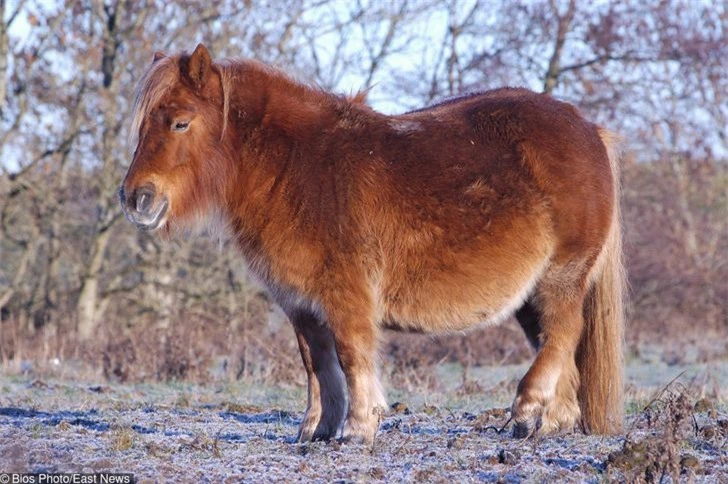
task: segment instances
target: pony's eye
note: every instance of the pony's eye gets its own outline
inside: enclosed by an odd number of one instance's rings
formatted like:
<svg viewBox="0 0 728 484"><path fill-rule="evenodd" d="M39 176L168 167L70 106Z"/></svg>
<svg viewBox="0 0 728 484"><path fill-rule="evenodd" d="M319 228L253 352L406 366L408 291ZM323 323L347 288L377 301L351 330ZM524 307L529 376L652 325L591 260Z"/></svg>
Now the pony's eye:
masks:
<svg viewBox="0 0 728 484"><path fill-rule="evenodd" d="M187 130L189 126L189 122L187 121L176 121L172 123L172 130L178 132L182 132Z"/></svg>

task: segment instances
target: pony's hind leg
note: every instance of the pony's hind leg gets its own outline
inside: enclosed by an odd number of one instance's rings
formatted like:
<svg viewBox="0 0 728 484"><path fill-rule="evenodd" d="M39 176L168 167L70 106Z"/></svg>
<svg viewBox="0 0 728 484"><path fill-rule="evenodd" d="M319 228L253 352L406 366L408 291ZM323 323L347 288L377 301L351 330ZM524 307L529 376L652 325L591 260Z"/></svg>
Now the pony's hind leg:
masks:
<svg viewBox="0 0 728 484"><path fill-rule="evenodd" d="M541 331L539 352L533 364L519 384L512 411L515 424L513 433L515 437L524 438L534 434L543 435L572 429L580 418L580 410L577 398L579 376L575 361L575 353L580 340L583 326L583 306L586 282L586 262L572 262L563 266L549 268L537 287L534 301L538 306L537 314L539 318ZM525 321L527 313L523 313L522 317Z"/></svg>
<svg viewBox="0 0 728 484"><path fill-rule="evenodd" d="M301 442L316 440L327 440L335 437L343 421L347 406L345 378L337 357L334 339L330 329L313 315L303 312L289 315L294 327L308 380L308 402L306 412L299 429L297 440Z"/></svg>

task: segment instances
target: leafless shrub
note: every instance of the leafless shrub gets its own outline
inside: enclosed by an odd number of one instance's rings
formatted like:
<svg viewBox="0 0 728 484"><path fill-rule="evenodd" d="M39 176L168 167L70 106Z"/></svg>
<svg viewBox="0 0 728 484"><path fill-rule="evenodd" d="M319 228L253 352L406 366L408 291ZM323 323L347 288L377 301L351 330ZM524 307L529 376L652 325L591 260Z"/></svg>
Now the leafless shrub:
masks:
<svg viewBox="0 0 728 484"><path fill-rule="evenodd" d="M618 470L632 482L663 482L666 477L670 477L673 482L678 482L681 474L693 474L702 472L701 465L690 452L691 448L695 450L706 445L714 445L717 450L723 444L714 440L720 440L716 413L712 402L704 398L696 402L692 399L690 389L673 381L662 390L637 416L626 435L621 449L610 454L607 460L607 467ZM696 417L696 413L706 413L707 418L701 428Z"/></svg>

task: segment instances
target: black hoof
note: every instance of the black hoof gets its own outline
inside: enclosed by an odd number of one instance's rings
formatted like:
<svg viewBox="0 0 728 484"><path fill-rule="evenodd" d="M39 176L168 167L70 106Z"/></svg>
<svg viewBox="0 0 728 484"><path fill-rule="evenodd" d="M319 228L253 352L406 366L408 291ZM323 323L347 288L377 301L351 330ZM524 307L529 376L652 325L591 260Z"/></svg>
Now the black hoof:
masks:
<svg viewBox="0 0 728 484"><path fill-rule="evenodd" d="M526 439L531 435L533 427L528 425L527 423L522 422L518 422L514 424L512 433L513 437L517 439Z"/></svg>
<svg viewBox="0 0 728 484"><path fill-rule="evenodd" d="M539 417L534 423L524 422L515 422L512 433L513 437L519 439L526 439L533 436L541 426L541 418Z"/></svg>

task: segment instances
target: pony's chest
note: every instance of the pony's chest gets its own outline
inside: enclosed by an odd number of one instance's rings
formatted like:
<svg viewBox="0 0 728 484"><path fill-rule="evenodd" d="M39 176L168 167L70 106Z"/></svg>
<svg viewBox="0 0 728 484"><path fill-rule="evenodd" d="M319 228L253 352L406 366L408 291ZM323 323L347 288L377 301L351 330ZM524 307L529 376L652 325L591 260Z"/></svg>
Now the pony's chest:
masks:
<svg viewBox="0 0 728 484"><path fill-rule="evenodd" d="M320 319L325 319L323 310L318 302L317 298L311 295L312 270L307 269L308 264L305 259L299 260L299 265L269 259L258 255L251 257L247 255L246 259L251 277L258 285L266 289L274 302L289 316L295 313L304 312L315 315Z"/></svg>

